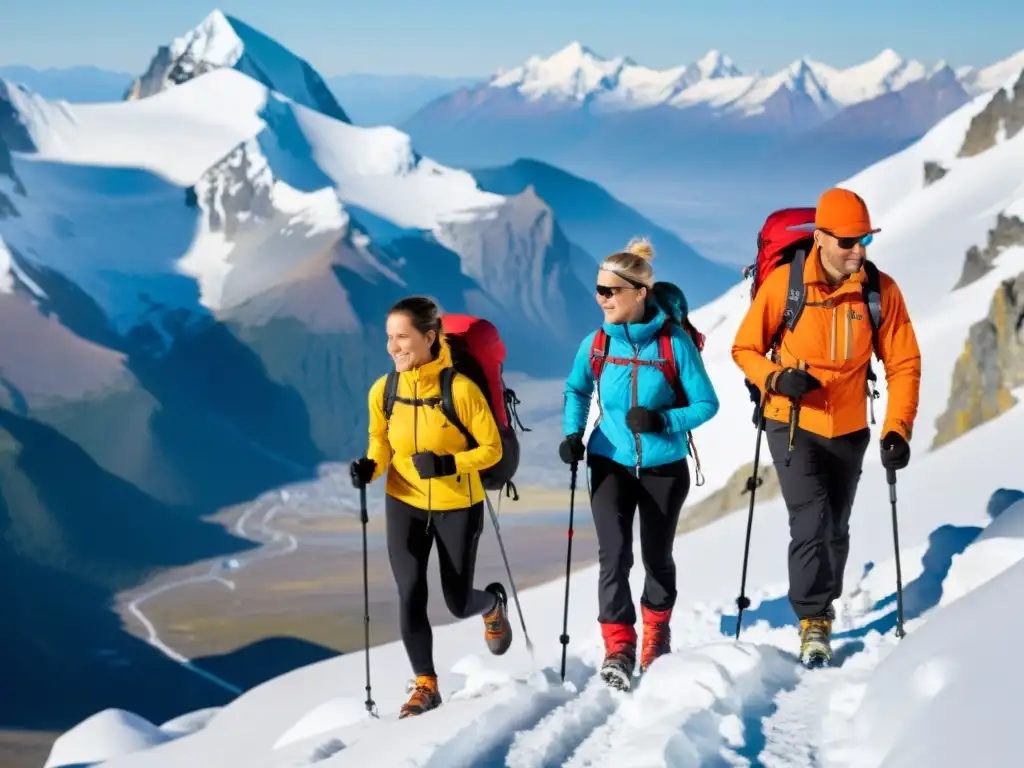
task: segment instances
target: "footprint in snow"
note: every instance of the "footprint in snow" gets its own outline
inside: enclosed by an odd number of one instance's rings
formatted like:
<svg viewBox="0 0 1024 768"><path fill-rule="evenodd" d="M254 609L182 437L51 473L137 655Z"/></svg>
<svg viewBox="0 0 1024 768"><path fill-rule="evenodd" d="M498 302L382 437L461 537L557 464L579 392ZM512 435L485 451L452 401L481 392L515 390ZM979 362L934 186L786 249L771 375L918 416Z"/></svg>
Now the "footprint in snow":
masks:
<svg viewBox="0 0 1024 768"><path fill-rule="evenodd" d="M332 739L316 747L309 759L308 764L311 764L325 760L331 757L340 751L345 748L345 744L338 739Z"/></svg>

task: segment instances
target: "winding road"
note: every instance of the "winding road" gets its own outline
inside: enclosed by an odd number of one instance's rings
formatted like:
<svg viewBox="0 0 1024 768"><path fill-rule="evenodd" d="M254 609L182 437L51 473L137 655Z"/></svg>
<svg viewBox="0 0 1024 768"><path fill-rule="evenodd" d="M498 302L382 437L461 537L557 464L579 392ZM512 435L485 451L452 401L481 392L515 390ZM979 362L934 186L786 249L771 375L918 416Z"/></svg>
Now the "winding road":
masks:
<svg viewBox="0 0 1024 768"><path fill-rule="evenodd" d="M277 515L287 509L284 505L287 497L279 491L276 499L271 498L259 500L248 508L233 525L233 533L240 538L263 542L263 546L247 557L234 557L215 563L207 573L180 579L163 584L135 598L128 604L127 609L145 629L148 643L182 666L212 683L237 695L242 693L243 689L197 666L187 657L165 643L154 624L144 613L141 606L154 597L182 587L204 583L217 582L233 591L236 584L222 574L274 558L290 554L298 550L299 542L295 536L272 528L270 524ZM258 530L261 537L251 536L246 527L252 518L261 515ZM284 547L269 549L273 545L283 542ZM290 510L304 517L310 516L298 510Z"/></svg>

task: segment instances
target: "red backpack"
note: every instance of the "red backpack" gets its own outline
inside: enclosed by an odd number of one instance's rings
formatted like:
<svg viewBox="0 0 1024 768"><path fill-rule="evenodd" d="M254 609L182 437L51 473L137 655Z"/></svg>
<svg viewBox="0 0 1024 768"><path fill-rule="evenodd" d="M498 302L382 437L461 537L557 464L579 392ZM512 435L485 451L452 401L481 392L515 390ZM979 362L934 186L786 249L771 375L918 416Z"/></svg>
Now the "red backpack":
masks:
<svg viewBox="0 0 1024 768"><path fill-rule="evenodd" d="M750 295L752 301L768 276L775 268L788 265L789 281L783 320L773 334L768 349L773 356L785 331L792 331L799 320L806 301L806 289L803 279L805 260L814 245L813 235L816 212L815 207L795 207L776 210L769 215L758 234L756 261L742 270L744 278L753 275ZM878 356L878 330L881 324L881 307L880 280L877 268L870 260L864 260L867 280L864 284L864 296L872 329L872 338L876 356ZM755 404L754 424L759 423L760 389L747 379L745 383ZM873 400L879 397L874 385L877 379L869 363L867 374L869 380L868 393L872 407L871 424L875 423L873 411Z"/></svg>
<svg viewBox="0 0 1024 768"><path fill-rule="evenodd" d="M522 431L531 431L522 425L514 406L521 404L514 391L505 387L502 375L506 351L497 328L488 320L460 314L441 315L443 332L451 350L452 367L443 369L440 376L441 397L412 400L397 397L398 375L394 370L388 373L384 393L384 411L386 419L390 419L395 401L432 407L439 406L446 417L462 433L471 450L479 445L459 418L454 403L452 384L455 374L463 374L477 384L487 400L498 427L502 442L503 454L498 463L480 472L481 482L486 490L499 491L506 487L518 500L518 493L512 481L520 461L519 442L512 425L513 418Z"/></svg>

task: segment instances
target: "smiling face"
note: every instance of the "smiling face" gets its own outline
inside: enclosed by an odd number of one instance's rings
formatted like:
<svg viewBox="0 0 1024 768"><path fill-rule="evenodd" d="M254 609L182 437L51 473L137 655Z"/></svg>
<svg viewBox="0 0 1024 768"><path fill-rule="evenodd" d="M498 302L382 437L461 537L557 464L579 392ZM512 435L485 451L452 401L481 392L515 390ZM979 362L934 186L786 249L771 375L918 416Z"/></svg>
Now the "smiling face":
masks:
<svg viewBox="0 0 1024 768"><path fill-rule="evenodd" d="M647 292L646 288L638 288L632 285L626 280L607 270L599 270L596 289L596 299L605 316L605 321L614 324L619 324L634 321L643 316L644 308L644 302Z"/></svg>
<svg viewBox="0 0 1024 768"><path fill-rule="evenodd" d="M408 371L432 360L431 347L437 337L436 331L429 331L425 334L419 332L414 325L410 316L403 312L394 312L388 316L386 323L388 353L392 358L397 372Z"/></svg>

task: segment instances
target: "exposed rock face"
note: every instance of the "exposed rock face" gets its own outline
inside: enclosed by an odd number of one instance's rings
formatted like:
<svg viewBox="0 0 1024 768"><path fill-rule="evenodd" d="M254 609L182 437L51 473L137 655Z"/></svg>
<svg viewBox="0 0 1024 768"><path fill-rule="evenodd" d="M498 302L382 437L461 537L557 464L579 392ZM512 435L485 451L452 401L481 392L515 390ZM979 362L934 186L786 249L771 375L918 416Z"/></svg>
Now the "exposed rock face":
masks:
<svg viewBox="0 0 1024 768"><path fill-rule="evenodd" d="M1024 71L1009 94L1004 88L998 90L985 108L972 119L959 152L959 157L971 157L994 147L1003 130L1006 139L1012 139L1024 126Z"/></svg>
<svg viewBox="0 0 1024 768"><path fill-rule="evenodd" d="M941 179L948 173L948 169L936 162L927 160L924 164L924 173L925 185L927 186Z"/></svg>
<svg viewBox="0 0 1024 768"><path fill-rule="evenodd" d="M1010 247L1024 245L1024 222L1020 218L999 213L997 217L996 226L988 231L986 248L980 249L973 245L967 252L961 277L955 285L954 290L966 286L980 278L990 270L995 260L1001 252Z"/></svg>
<svg viewBox="0 0 1024 768"><path fill-rule="evenodd" d="M955 367L947 410L936 420L937 432L932 447L936 449L1013 407L1017 402L1011 390L1024 384L1024 271L1015 278L1004 281L995 292L987 318L971 326L964 350Z"/></svg>
<svg viewBox="0 0 1024 768"><path fill-rule="evenodd" d="M13 168L11 151L22 151L29 152L34 150L34 145L24 126L19 118L8 89L14 87L0 79L0 219L19 215L10 194L24 195L24 188Z"/></svg>
<svg viewBox="0 0 1024 768"><path fill-rule="evenodd" d="M555 221L552 211L530 186L520 194L508 198L493 217L443 224L436 233L438 241L461 257L462 272L477 282L511 316L529 323L550 342L575 345L597 323L596 306L575 274L572 263L570 245ZM590 316L580 309L593 307Z"/></svg>
<svg viewBox="0 0 1024 768"><path fill-rule="evenodd" d="M229 240L233 240L246 223L252 225L272 217L275 212L272 197L274 179L266 159L259 150L257 142L253 140L240 145L220 162L207 171L193 189L196 197L207 216L210 231L221 233Z"/></svg>
<svg viewBox="0 0 1024 768"><path fill-rule="evenodd" d="M684 507L677 529L679 533L695 530L719 519L734 511L749 508L749 494L747 487L753 468L753 462L749 462L737 469L722 488L694 505ZM778 478L770 457L765 455L766 451L762 448L761 461L758 470L758 478L761 483L756 491L756 501L759 503L779 498L781 494Z"/></svg>

